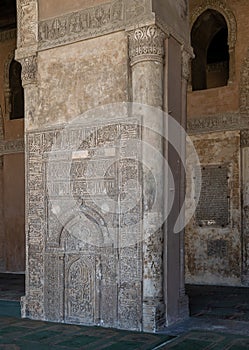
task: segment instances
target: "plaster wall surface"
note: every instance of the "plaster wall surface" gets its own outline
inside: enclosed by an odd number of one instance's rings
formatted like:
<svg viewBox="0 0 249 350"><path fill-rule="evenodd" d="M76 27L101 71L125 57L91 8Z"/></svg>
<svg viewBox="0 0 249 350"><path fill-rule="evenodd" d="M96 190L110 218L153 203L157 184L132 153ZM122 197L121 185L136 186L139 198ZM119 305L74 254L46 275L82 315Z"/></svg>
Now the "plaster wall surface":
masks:
<svg viewBox="0 0 249 350"><path fill-rule="evenodd" d="M1 226L1 237L0 268L1 272L23 272L25 269L25 240L24 217L24 157L22 148L22 153L18 150L16 141L22 142L24 135L24 123L23 119L14 120L10 120L8 114L8 104L6 98L6 92L9 88L8 73L9 65L14 56L14 51L16 47L16 40L15 35L11 34L0 41L0 116L1 120L0 122L1 174L1 194L0 198Z"/></svg>
<svg viewBox="0 0 249 350"><path fill-rule="evenodd" d="M222 178L222 182L227 190L228 204L228 222L223 226L211 222L202 224L198 222L196 216L192 220L186 229L186 282L196 284L241 285L241 207L240 184L241 180L240 171L240 132L226 132L205 134L205 135L191 136L200 159L203 176L206 169L211 166L217 168L225 165L227 176ZM219 179L214 175L209 184L210 202L207 202L202 209L201 218L204 220L209 215L210 207L215 204L211 201L212 188ZM195 169L188 169L188 177L195 177ZM195 188L189 186L187 190L194 198ZM202 185L204 188L205 184L203 181ZM217 209L221 212L222 208Z"/></svg>
<svg viewBox="0 0 249 350"><path fill-rule="evenodd" d="M57 48L47 51L40 52L38 56L38 98L39 102L37 110L36 118L27 118L26 126L26 130L54 125L67 122L77 117L88 110L98 106L110 103L128 101L128 78L127 39L123 32L119 32L114 34Z"/></svg>

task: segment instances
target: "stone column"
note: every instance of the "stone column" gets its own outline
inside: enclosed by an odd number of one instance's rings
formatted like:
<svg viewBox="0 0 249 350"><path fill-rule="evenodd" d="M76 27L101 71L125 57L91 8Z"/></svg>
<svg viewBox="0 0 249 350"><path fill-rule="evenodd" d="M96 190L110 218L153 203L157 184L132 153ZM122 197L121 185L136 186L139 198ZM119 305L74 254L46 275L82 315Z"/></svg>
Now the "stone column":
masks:
<svg viewBox="0 0 249 350"><path fill-rule="evenodd" d="M190 76L190 63L193 56L183 45L182 48L182 59L181 82L182 90L181 115L180 124L186 131L187 127L187 117L186 119L187 111L187 93ZM179 305L179 309L180 317L186 317L189 311L189 301L187 296L185 293L185 247L184 232L179 232L180 254L180 276ZM180 181L179 202L180 208L184 205L186 189L186 176L183 164L181 164L179 177ZM186 160L186 139L180 140L181 144L181 154L183 159Z"/></svg>
<svg viewBox="0 0 249 350"><path fill-rule="evenodd" d="M164 32L155 25L151 25L136 29L129 33L129 51L131 71L132 89L132 102L140 103L158 108L160 112L163 108L164 58L164 41L166 36ZM144 213L143 242L143 294L142 298L143 306L142 317L143 331L158 331L165 323L163 292L163 263L162 259L163 249L163 232L162 228L157 229L157 219L163 215L163 165L160 160L153 170L154 174L159 174L161 180L157 187L159 199L159 204L157 210L153 209L153 213L147 216ZM163 154L163 137L151 129L147 120L142 132L143 149L147 144L152 145L158 154ZM163 112L160 118L153 118L153 111L151 117L151 122L158 130L163 131ZM149 152L144 150L141 163L145 164L154 155ZM144 193L149 184L143 173L143 181Z"/></svg>
<svg viewBox="0 0 249 350"><path fill-rule="evenodd" d="M4 131L3 125L3 121L4 117L3 112L1 105L0 106L0 199L2 206L1 204L0 213L0 219L2 223L0 230L0 271L5 273L6 269L5 254L5 244L6 240L5 238L4 217L4 204L3 200L4 190L3 185L4 187L3 178L3 157L2 153L4 149L4 136L3 129Z"/></svg>
<svg viewBox="0 0 249 350"><path fill-rule="evenodd" d="M245 130L241 132L241 145L242 165L241 163L242 169L242 276L241 281L244 286L249 286L249 130Z"/></svg>
<svg viewBox="0 0 249 350"><path fill-rule="evenodd" d="M43 216L43 205L42 198L38 198L36 188L38 183L43 183L39 173L36 178L30 179L29 173L33 167L38 170L42 163L42 157L36 160L29 151L28 131L31 124L35 117L37 106L37 58L35 54L27 57L19 58L18 59L22 66L22 84L24 88L25 112L25 162L25 212L26 252L25 297L22 298L22 317L30 317L34 319L43 319L43 287L41 279L41 272L43 269L43 253L44 247L43 226L45 226L45 219ZM40 230L35 229L42 225Z"/></svg>
<svg viewBox="0 0 249 350"><path fill-rule="evenodd" d="M42 280L44 265L43 257L44 243L44 235L45 219L43 215L44 202L44 198L38 195L39 192L38 187L42 191L43 178L39 171L42 163L42 157L35 159L34 152L30 152L30 146L28 136L29 131L38 109L37 98L38 91L37 86L37 58L38 36L38 0L17 0L17 24L18 30L17 45L17 49L15 53L15 59L21 63L22 67L22 82L24 89L25 110L24 121L25 153L25 221L26 243L26 252L25 297L22 298L22 316L37 319L43 319L44 312L43 307L43 280ZM31 179L29 175L32 168L37 175Z"/></svg>
<svg viewBox="0 0 249 350"><path fill-rule="evenodd" d="M130 62L132 74L132 101L160 108L161 110L163 107L163 78L164 56L164 46L165 34L155 24L137 29L129 33L129 48Z"/></svg>

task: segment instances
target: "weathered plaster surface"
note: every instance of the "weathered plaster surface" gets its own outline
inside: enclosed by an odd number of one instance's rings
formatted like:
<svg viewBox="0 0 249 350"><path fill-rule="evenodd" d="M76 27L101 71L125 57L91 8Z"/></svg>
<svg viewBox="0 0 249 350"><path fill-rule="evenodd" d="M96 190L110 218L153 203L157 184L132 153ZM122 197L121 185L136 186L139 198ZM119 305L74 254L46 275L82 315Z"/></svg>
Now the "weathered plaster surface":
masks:
<svg viewBox="0 0 249 350"><path fill-rule="evenodd" d="M229 224L224 227L219 227L208 225L198 226L195 216L191 221L186 230L186 283L208 284L241 285L241 204L240 183L241 179L240 174L240 133L236 131L229 132L212 133L208 134L191 136L199 156L201 165L203 167L211 165L217 166L226 164L228 170L227 174L229 203ZM190 197L194 198L195 188L189 186L187 190ZM195 176L193 167L188 169L187 179ZM207 211L210 203L206 203ZM219 248L224 245L224 248Z"/></svg>
<svg viewBox="0 0 249 350"><path fill-rule="evenodd" d="M23 131L23 119L13 120L9 120L10 112L10 99L9 70L10 64L14 56L14 51L16 47L16 30L1 31L0 38L0 207L0 217L1 221L0 238L1 242L0 247L0 272L23 272L25 269L25 252L24 211L24 158L23 154L24 148Z"/></svg>
<svg viewBox="0 0 249 350"><path fill-rule="evenodd" d="M77 117L81 114L90 109L105 104L126 101L128 100L128 80L127 39L124 33L120 32L115 34L51 50L39 53L38 58L38 103L36 117L27 121L26 128L31 129L67 122Z"/></svg>

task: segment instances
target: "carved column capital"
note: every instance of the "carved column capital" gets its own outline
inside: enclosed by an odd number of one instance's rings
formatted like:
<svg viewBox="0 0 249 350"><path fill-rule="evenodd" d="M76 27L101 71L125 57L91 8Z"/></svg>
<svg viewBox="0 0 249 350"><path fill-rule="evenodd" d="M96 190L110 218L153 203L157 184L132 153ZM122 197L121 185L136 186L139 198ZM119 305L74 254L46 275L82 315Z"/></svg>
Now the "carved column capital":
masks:
<svg viewBox="0 0 249 350"><path fill-rule="evenodd" d="M186 49L182 48L182 78L186 80L187 81L189 81L190 75L190 64L191 60L193 57L193 53L188 52Z"/></svg>
<svg viewBox="0 0 249 350"><path fill-rule="evenodd" d="M34 84L36 83L37 73L37 58L35 55L33 56L26 57L20 60L20 62L22 66L22 82L23 86L30 84Z"/></svg>
<svg viewBox="0 0 249 350"><path fill-rule="evenodd" d="M241 148L249 147L249 130L242 130L241 133Z"/></svg>
<svg viewBox="0 0 249 350"><path fill-rule="evenodd" d="M164 42L166 35L160 28L155 25L151 25L147 26L133 30L133 31L129 32L129 53L131 64L131 66L139 62L144 61L160 61L162 64L165 52L164 47Z"/></svg>

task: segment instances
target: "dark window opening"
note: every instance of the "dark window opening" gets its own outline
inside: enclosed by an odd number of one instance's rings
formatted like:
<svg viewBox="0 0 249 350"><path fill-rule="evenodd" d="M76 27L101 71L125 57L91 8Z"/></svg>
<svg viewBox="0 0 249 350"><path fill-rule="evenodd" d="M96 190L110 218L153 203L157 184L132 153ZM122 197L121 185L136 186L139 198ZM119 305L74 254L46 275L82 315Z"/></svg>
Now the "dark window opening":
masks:
<svg viewBox="0 0 249 350"><path fill-rule="evenodd" d="M18 62L14 60L11 61L9 72L10 96L10 106L11 104L10 119L12 120L22 118L24 117L24 90L22 86L21 75L21 64Z"/></svg>
<svg viewBox="0 0 249 350"><path fill-rule="evenodd" d="M191 40L194 51L195 57L192 63L192 87L193 91L200 90L222 86L226 86L229 78L229 57L228 34L227 24L225 18L218 12L214 10L206 10L196 21L193 26L191 33Z"/></svg>
<svg viewBox="0 0 249 350"><path fill-rule="evenodd" d="M16 12L16 0L1 0L0 3L0 30L2 31L11 29L16 28L17 19Z"/></svg>

